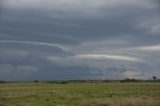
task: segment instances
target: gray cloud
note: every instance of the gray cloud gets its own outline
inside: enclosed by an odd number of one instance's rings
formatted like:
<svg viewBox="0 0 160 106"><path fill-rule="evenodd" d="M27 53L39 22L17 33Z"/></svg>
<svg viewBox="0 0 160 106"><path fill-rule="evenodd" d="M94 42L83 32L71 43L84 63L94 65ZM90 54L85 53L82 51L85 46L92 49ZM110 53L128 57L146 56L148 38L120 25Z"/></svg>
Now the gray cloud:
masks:
<svg viewBox="0 0 160 106"><path fill-rule="evenodd" d="M34 79L33 75L34 77L37 73L38 69L36 67L24 65L19 65L15 66L11 64L1 64L0 67L1 71L0 72L0 79L3 80L11 81L12 80L16 81L19 80L17 81L22 80L34 80Z"/></svg>
<svg viewBox="0 0 160 106"><path fill-rule="evenodd" d="M160 78L159 69L159 61L158 57L160 57L159 52L160 38L159 34L160 26L159 20L160 16L159 11L159 1L153 0L135 0L133 1L123 0L79 0L16 0L0 0L0 66L2 70L0 70L1 75L0 80L30 80L37 79L42 80L63 79L107 79L133 77L137 78L148 79L152 77L152 75L156 75ZM20 73L23 77L18 76L18 73ZM24 71L18 72L22 70Z"/></svg>

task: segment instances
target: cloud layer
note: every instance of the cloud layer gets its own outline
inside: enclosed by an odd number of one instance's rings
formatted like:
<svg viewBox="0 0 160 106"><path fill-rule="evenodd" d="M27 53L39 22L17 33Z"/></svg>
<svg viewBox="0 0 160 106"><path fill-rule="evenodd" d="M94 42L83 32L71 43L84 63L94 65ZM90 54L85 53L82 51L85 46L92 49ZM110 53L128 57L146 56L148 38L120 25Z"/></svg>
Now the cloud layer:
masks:
<svg viewBox="0 0 160 106"><path fill-rule="evenodd" d="M0 0L0 70L0 80L52 80L75 79L118 79L129 78L150 79L154 75L160 77L159 69L160 67L159 63L160 51L160 22L159 24L160 15L159 11L160 7L158 0L136 0L132 1L124 0Z"/></svg>

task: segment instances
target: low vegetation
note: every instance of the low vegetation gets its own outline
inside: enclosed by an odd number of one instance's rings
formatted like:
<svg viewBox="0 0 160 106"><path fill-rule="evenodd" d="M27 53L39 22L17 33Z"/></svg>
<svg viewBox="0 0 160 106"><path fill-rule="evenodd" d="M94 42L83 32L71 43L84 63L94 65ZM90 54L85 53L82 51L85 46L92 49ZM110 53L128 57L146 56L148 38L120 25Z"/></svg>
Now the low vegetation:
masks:
<svg viewBox="0 0 160 106"><path fill-rule="evenodd" d="M72 83L58 84L44 83L39 82L35 83L5 83L0 84L0 106L160 106L160 83L107 83Z"/></svg>

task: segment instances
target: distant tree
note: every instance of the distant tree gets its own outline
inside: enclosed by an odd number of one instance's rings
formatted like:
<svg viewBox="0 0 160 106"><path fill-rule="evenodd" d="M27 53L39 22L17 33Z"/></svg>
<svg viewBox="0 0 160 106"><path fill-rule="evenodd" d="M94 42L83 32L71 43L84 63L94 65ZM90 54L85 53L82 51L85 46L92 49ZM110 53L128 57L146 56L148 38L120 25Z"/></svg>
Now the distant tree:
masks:
<svg viewBox="0 0 160 106"><path fill-rule="evenodd" d="M130 78L126 78L126 79L119 81L123 83L125 82L129 83L127 82L137 82L139 81L133 78L131 80Z"/></svg>
<svg viewBox="0 0 160 106"><path fill-rule="evenodd" d="M153 81L156 81L157 79L157 77L156 76L152 76Z"/></svg>
<svg viewBox="0 0 160 106"><path fill-rule="evenodd" d="M5 83L5 81L0 80L0 83Z"/></svg>
<svg viewBox="0 0 160 106"><path fill-rule="evenodd" d="M62 81L58 84L67 84L69 82L65 81Z"/></svg>
<svg viewBox="0 0 160 106"><path fill-rule="evenodd" d="M38 80L34 80L35 84L36 83L40 82Z"/></svg>

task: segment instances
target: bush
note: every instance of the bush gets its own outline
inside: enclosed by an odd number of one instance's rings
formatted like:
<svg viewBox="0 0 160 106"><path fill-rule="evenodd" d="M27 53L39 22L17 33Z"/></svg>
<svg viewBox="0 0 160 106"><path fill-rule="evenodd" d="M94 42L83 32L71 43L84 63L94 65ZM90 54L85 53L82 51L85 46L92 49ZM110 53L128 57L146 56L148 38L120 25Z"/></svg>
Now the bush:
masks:
<svg viewBox="0 0 160 106"><path fill-rule="evenodd" d="M0 81L0 83L5 83L5 81Z"/></svg>

